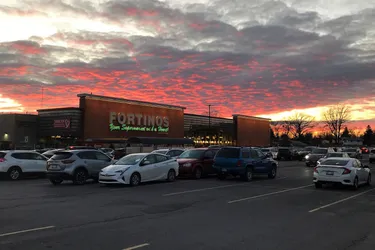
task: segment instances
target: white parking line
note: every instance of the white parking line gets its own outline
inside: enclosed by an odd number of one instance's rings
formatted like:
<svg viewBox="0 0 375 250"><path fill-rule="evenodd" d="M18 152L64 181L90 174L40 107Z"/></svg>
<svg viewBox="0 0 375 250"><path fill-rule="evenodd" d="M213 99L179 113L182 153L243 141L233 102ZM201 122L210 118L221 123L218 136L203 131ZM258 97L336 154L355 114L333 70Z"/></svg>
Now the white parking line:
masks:
<svg viewBox="0 0 375 250"><path fill-rule="evenodd" d="M55 228L55 226L45 226L47 227L43 227L30 229L18 231L8 233L0 234L0 237L3 237L13 235L24 233L38 231L49 229Z"/></svg>
<svg viewBox="0 0 375 250"><path fill-rule="evenodd" d="M254 182L247 183L249 182L239 184L223 185L211 187L199 189L196 189L184 191L172 193L164 194L161 196L171 196L183 194L198 192L206 191L210 190L219 189L230 187L243 186L249 184L254 184L259 182L261 181L254 181ZM274 179L276 180L280 180L288 178L286 177L281 177L279 178Z"/></svg>
<svg viewBox="0 0 375 250"><path fill-rule="evenodd" d="M148 246L151 244L145 243L143 244L138 245L123 249L124 250L132 250Z"/></svg>
<svg viewBox="0 0 375 250"><path fill-rule="evenodd" d="M374 190L375 188L372 188L372 189L365 191L349 197L345 198L329 204L322 206L316 208L309 211L309 213L312 213L325 208L338 204L343 202L354 198L362 195L369 192Z"/></svg>
<svg viewBox="0 0 375 250"><path fill-rule="evenodd" d="M263 197L269 196L282 193L288 192L313 186L314 185L304 185L306 186L302 186L294 188L287 189L279 191L269 193L253 196L240 199L229 201L228 204L236 203L238 202L250 200Z"/></svg>
<svg viewBox="0 0 375 250"><path fill-rule="evenodd" d="M242 186L247 184L249 183L244 183L240 184L224 185L218 186L205 188L199 189L190 190L178 192L165 194L161 196L170 196L183 194L190 193L199 192L209 190L225 188L229 187Z"/></svg>

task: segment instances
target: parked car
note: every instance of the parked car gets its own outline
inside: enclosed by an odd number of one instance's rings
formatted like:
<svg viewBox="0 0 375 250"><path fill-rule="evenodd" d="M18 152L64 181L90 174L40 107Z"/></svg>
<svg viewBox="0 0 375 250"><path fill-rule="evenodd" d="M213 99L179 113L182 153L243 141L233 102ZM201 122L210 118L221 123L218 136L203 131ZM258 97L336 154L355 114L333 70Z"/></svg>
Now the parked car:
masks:
<svg viewBox="0 0 375 250"><path fill-rule="evenodd" d="M334 148L314 148L312 151L312 152L305 156L305 163L307 167L313 166L314 168L317 164L317 161L329 153L333 153L336 152L332 149Z"/></svg>
<svg viewBox="0 0 375 250"><path fill-rule="evenodd" d="M318 164L322 163L322 162L328 158L336 157L337 158L350 158L348 154L344 152L332 152L334 153L329 153L327 154L323 157L318 160L317 163Z"/></svg>
<svg viewBox="0 0 375 250"><path fill-rule="evenodd" d="M344 147L343 152L349 153L348 154L351 158L362 159L362 154L359 148L345 148Z"/></svg>
<svg viewBox="0 0 375 250"><path fill-rule="evenodd" d="M102 169L99 175L99 183L106 184L129 184L132 186L136 186L143 182L155 181L159 180L174 181L179 173L179 166L176 159L173 159L168 156L157 153L139 153L137 154L130 154L120 159L113 164Z"/></svg>
<svg viewBox="0 0 375 250"><path fill-rule="evenodd" d="M55 185L60 184L65 180L72 180L74 184L81 185L85 184L87 179L91 179L98 180L101 169L115 162L107 155L98 150L86 149L81 149L79 150L69 150L59 151L54 154L47 162L47 176L51 183Z"/></svg>
<svg viewBox="0 0 375 250"><path fill-rule="evenodd" d="M213 164L213 160L215 156L219 149L215 148L199 148L195 149L191 149L184 152L176 159L179 164L179 172L180 176L184 175L187 176L191 176L199 180L202 176L206 176L210 174L214 174L215 172L212 166Z"/></svg>
<svg viewBox="0 0 375 250"><path fill-rule="evenodd" d="M245 181L249 181L253 179L253 174L267 174L269 178L275 178L277 173L278 163L274 160L266 156L260 149L247 147L224 147L217 153L214 159L214 163L213 167L218 174L219 179L225 179L227 175L237 176L241 176Z"/></svg>
<svg viewBox="0 0 375 250"><path fill-rule="evenodd" d="M297 158L296 156L297 160L301 161L304 160L305 160L306 155L307 155L312 152L313 149L318 148L313 146L309 146L307 147L306 147L303 149L297 152Z"/></svg>
<svg viewBox="0 0 375 250"><path fill-rule="evenodd" d="M268 156L274 158L272 159L277 159L278 153L278 152L277 148L269 147L271 148L262 148L261 151Z"/></svg>
<svg viewBox="0 0 375 250"><path fill-rule="evenodd" d="M358 159L350 158L329 158L314 168L313 181L316 188L322 188L322 185L331 183L334 184L339 184L347 186L351 186L356 189L362 184L371 184L371 172L368 166L362 164Z"/></svg>
<svg viewBox="0 0 375 250"><path fill-rule="evenodd" d="M12 151L0 151L0 174L5 175L11 180L18 180L27 175L44 175L46 171L46 167L48 158L37 152L33 151L27 151L16 150Z"/></svg>
<svg viewBox="0 0 375 250"><path fill-rule="evenodd" d="M279 147L278 149L277 156L277 160L281 160L283 159L288 160L292 160L293 158L293 153L291 149L287 147Z"/></svg>
<svg viewBox="0 0 375 250"><path fill-rule="evenodd" d="M369 155L369 162L371 163L375 162L375 149L371 149Z"/></svg>
<svg viewBox="0 0 375 250"><path fill-rule="evenodd" d="M176 158L181 155L184 151L185 150L181 149L175 148L177 149L160 149L152 151L151 153L157 153L169 156L170 157L175 159Z"/></svg>

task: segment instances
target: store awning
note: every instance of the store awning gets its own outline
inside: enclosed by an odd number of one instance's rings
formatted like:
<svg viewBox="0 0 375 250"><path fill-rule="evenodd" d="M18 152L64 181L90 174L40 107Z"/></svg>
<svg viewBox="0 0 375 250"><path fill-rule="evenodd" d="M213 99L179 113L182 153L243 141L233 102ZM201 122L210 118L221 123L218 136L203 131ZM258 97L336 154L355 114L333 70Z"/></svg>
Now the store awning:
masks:
<svg viewBox="0 0 375 250"><path fill-rule="evenodd" d="M136 144L140 144L159 145L165 144L176 145L183 145L187 144L192 145L194 144L194 141L192 139L182 138L169 138L149 137L130 137L129 139L128 137L127 143L132 144L130 143Z"/></svg>

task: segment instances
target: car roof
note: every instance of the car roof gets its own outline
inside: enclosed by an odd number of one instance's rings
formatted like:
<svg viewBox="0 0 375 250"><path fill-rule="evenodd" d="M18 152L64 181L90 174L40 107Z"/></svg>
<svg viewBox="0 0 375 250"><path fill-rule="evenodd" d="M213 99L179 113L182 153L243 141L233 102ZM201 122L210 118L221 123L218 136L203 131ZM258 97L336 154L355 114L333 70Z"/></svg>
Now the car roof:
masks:
<svg viewBox="0 0 375 250"><path fill-rule="evenodd" d="M330 157L326 159L337 160L351 160L349 161L356 160L354 158L346 157Z"/></svg>
<svg viewBox="0 0 375 250"><path fill-rule="evenodd" d="M0 152L7 153L36 153L40 154L40 153L33 150L1 150Z"/></svg>

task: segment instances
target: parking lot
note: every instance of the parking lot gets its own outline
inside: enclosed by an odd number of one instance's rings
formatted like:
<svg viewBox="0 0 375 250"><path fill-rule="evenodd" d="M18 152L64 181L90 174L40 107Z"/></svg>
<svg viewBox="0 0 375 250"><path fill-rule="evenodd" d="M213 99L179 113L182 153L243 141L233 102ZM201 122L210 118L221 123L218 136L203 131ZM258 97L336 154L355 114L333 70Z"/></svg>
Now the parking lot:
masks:
<svg viewBox="0 0 375 250"><path fill-rule="evenodd" d="M44 179L35 179L12 182L8 181L0 181L0 249L92 249L120 250L125 249L252 249L283 249L287 250L300 249L348 249L352 250L375 249L375 187L362 187L356 191L346 188L329 187L317 191L312 182L313 168L306 168L303 162L282 162L280 165L277 178L273 180L261 177L247 183L237 179L218 180L214 177L199 180L181 179L171 183L159 183L145 184L134 188L128 187L104 186L94 183L83 186L74 186L69 181L59 186L54 186Z"/></svg>

